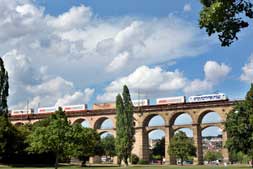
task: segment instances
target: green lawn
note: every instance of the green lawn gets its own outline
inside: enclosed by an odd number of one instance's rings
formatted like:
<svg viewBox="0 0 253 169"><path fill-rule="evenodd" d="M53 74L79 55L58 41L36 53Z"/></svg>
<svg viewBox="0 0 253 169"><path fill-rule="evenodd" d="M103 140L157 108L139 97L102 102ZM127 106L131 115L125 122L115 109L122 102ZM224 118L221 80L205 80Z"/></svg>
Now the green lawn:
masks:
<svg viewBox="0 0 253 169"><path fill-rule="evenodd" d="M248 169L252 167L246 166L226 166L228 167L220 166L181 166L183 167L179 166L154 165L145 165L141 166L131 166L127 168L133 169L217 169ZM18 167L2 166L0 166L0 169L12 169L16 168L29 169L53 169L53 167L21 167L23 166ZM119 167L101 166L92 166L94 167L89 166L91 167L87 167L85 168L92 169L114 169L121 168ZM76 166L61 166L60 169L79 169L82 167ZM120 167L122 168L126 168L127 167Z"/></svg>

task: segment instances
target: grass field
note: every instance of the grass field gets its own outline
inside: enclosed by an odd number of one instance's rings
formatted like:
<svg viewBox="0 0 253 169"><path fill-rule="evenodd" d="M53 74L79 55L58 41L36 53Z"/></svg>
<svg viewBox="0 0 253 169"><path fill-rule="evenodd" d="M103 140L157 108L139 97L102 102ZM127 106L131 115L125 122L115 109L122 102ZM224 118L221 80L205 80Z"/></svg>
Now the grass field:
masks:
<svg viewBox="0 0 253 169"><path fill-rule="evenodd" d="M141 166L131 166L127 167L127 168L132 169L245 169L250 168L252 167L246 166L226 166L228 167L220 166L178 166L154 165L145 165ZM53 169L53 167L27 167L21 166L17 167L7 166L0 166L0 169L13 169L17 168L21 169ZM126 168L126 167L107 166L89 166L85 168L92 169L113 169L122 168ZM60 169L79 169L82 167L76 166L61 166Z"/></svg>

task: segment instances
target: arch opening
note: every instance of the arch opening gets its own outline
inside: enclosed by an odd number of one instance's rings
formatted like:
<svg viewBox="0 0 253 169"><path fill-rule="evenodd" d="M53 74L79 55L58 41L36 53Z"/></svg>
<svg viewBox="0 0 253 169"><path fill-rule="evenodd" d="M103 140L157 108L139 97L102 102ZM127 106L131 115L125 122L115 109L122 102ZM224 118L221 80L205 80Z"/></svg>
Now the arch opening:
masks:
<svg viewBox="0 0 253 169"><path fill-rule="evenodd" d="M165 121L163 117L161 115L157 114L150 114L152 115L148 115L143 121L143 124L141 124L145 127L157 126L161 126L165 125Z"/></svg>
<svg viewBox="0 0 253 169"><path fill-rule="evenodd" d="M148 134L148 149L150 160L153 163L161 163L165 156L165 133L164 131L159 129L157 129L150 131Z"/></svg>
<svg viewBox="0 0 253 169"><path fill-rule="evenodd" d="M221 162L222 162L223 158L222 150L224 145L223 146L223 141L222 136L223 138L222 129L216 126L209 126L211 127L204 128L201 133L202 135L202 149L203 153L204 163L207 164L213 163L218 164ZM211 160L209 157L211 153L214 158Z"/></svg>
<svg viewBox="0 0 253 169"><path fill-rule="evenodd" d="M86 128L90 128L90 124L89 124L88 120L84 119L79 119L75 120L73 124L78 124L76 123L81 124L82 127Z"/></svg>
<svg viewBox="0 0 253 169"><path fill-rule="evenodd" d="M183 112L177 115L175 116L177 117L172 118L172 123L170 124L175 125L186 125L191 124L193 123L192 118L188 113Z"/></svg>
<svg viewBox="0 0 253 169"><path fill-rule="evenodd" d="M101 139L106 138L104 137L110 136L114 137L115 136L111 133L106 131L107 132L103 132L99 133Z"/></svg>
<svg viewBox="0 0 253 169"><path fill-rule="evenodd" d="M21 122L18 122L13 125L17 127L19 126L23 126L25 124Z"/></svg>
<svg viewBox="0 0 253 169"><path fill-rule="evenodd" d="M99 119L98 119L95 124L95 129L113 129L113 123L111 119L104 117Z"/></svg>
<svg viewBox="0 0 253 169"><path fill-rule="evenodd" d="M175 134L180 131L184 132L187 136L187 137L192 138L193 138L193 130L189 128L181 128L179 129L175 131L174 130L174 134Z"/></svg>
<svg viewBox="0 0 253 169"><path fill-rule="evenodd" d="M113 156L116 155L115 146L115 138L113 134L110 132L107 131L99 133L100 137L100 144L97 145L97 149L99 152L99 156L96 157L99 159L99 163L101 163L112 164L114 160Z"/></svg>
<svg viewBox="0 0 253 169"><path fill-rule="evenodd" d="M165 125L165 121L162 116L158 115L154 115L156 116L152 116L149 120L147 124L147 126L151 127L154 126L164 126Z"/></svg>
<svg viewBox="0 0 253 169"><path fill-rule="evenodd" d="M203 124L208 123L220 123L222 121L220 115L216 112L210 111L212 112L203 113L205 114L201 117L200 122L201 123Z"/></svg>

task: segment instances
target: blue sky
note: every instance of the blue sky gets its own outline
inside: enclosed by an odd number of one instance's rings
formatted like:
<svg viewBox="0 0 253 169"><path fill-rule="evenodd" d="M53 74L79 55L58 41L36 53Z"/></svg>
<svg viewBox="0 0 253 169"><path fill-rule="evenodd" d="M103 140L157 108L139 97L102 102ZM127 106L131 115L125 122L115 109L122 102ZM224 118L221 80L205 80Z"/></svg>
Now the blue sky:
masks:
<svg viewBox="0 0 253 169"><path fill-rule="evenodd" d="M87 103L90 107L95 102L109 102L114 101L116 94L121 92L123 84L127 84L130 89L133 98L141 97L151 99L153 104L155 98L179 95L192 95L222 92L228 95L230 99L243 98L253 80L253 50L252 39L253 35L252 20L249 27L239 34L239 40L229 47L221 47L216 36L208 37L204 30L200 30L198 26L198 15L201 8L199 1L191 0L170 1L166 0L129 0L125 1L111 0L102 1L98 0L3 0L0 9L0 56L4 59L10 78L10 88L9 107L13 109L23 109L29 100L29 107L34 108L41 106L67 105Z"/></svg>
<svg viewBox="0 0 253 169"><path fill-rule="evenodd" d="M90 7L95 17L102 18L112 18L127 17L140 18L141 20L157 18L165 18L171 15L174 15L190 22L197 27L198 21L198 15L202 5L198 1L192 0L183 0L171 2L166 0L149 1L141 0L136 1L136 0L121 1L113 0L102 1L96 0L74 0L62 1L38 0L34 2L38 7L43 7L45 14L56 16L60 15L63 13L68 12L71 7L83 5ZM165 62L160 64L164 70L172 70L178 69L184 72L184 75L190 79L200 78L204 78L203 66L209 59L220 63L224 63L232 68L226 79L221 79L221 82L206 93L218 91L223 92L230 96L230 98L242 98L249 87L249 81L246 82L239 79L242 73L242 67L249 62L249 57L253 52L252 38L253 34L252 26L242 31L239 36L239 41L236 42L229 47L220 47L219 43L216 36L213 36L210 41L214 41L206 51L198 55L187 58L180 58L175 60L176 63L172 65ZM98 87L97 91L102 92L102 88L109 81L103 81L102 83L96 84L91 84ZM188 5L189 11L184 10ZM153 66L157 65L157 63L153 64L148 64ZM180 94L185 94L181 92L177 92ZM204 33L204 30L200 31Z"/></svg>

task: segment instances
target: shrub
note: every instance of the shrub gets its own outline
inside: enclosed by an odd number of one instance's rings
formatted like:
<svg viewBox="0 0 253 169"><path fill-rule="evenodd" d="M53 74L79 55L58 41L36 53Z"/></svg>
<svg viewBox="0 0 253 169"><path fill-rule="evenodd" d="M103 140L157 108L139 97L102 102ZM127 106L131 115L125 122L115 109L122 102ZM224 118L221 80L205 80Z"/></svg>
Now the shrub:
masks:
<svg viewBox="0 0 253 169"><path fill-rule="evenodd" d="M136 154L132 154L131 157L131 163L133 164L137 164L139 162L139 158Z"/></svg>
<svg viewBox="0 0 253 169"><path fill-rule="evenodd" d="M139 160L138 164L149 164L149 162L145 160L141 159L142 160Z"/></svg>

